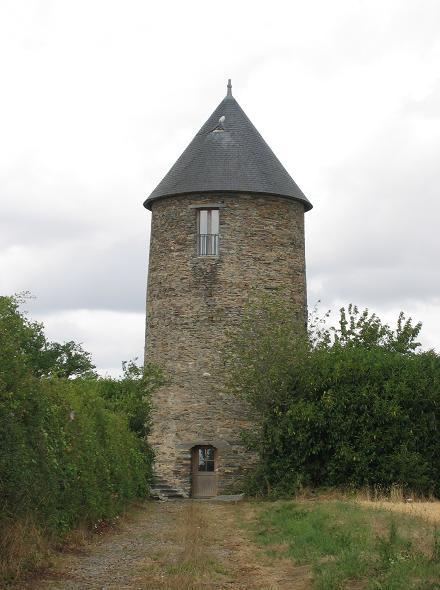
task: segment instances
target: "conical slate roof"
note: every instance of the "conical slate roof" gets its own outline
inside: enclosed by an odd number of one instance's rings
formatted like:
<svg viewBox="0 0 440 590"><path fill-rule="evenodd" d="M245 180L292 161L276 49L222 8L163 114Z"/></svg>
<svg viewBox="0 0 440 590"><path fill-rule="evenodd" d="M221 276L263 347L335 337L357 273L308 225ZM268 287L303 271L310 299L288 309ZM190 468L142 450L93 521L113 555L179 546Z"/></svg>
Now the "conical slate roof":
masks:
<svg viewBox="0 0 440 590"><path fill-rule="evenodd" d="M262 193L282 196L302 202L307 210L311 209L312 205L288 173L233 97L229 80L227 95L215 110L167 174L143 204L146 208L151 209L152 202L157 199L169 196L192 193L238 192L243 193Z"/></svg>

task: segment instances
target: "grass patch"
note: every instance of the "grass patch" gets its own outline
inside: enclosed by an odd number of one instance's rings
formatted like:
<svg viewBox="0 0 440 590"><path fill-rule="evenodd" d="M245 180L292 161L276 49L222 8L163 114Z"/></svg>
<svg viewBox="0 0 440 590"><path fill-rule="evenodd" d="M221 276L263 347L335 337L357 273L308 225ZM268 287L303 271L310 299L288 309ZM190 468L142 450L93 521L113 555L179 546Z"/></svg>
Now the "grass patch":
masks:
<svg viewBox="0 0 440 590"><path fill-rule="evenodd" d="M2 588L5 588L15 580L23 575L30 570L35 570L44 567L48 562L48 558L50 550L50 544L40 527L35 524L32 520L24 518L10 523L1 522L0 545L0 584Z"/></svg>
<svg viewBox="0 0 440 590"><path fill-rule="evenodd" d="M157 590L200 590L219 587L219 581L227 575L227 571L213 553L212 547L215 542L215 528L209 511L201 509L200 505L192 502L187 502L181 504L181 509L175 513L172 528L162 532L159 540L165 544L163 550L149 555L151 562L146 566L142 581L145 586Z"/></svg>
<svg viewBox="0 0 440 590"><path fill-rule="evenodd" d="M357 505L338 501L324 502L302 503L290 502L276 503L261 513L254 531L257 540L271 556L288 556L298 565L310 564L314 575L313 587L317 590L338 590L354 588L364 590L440 590L440 561L438 532L432 524L410 517L385 511L364 508Z"/></svg>

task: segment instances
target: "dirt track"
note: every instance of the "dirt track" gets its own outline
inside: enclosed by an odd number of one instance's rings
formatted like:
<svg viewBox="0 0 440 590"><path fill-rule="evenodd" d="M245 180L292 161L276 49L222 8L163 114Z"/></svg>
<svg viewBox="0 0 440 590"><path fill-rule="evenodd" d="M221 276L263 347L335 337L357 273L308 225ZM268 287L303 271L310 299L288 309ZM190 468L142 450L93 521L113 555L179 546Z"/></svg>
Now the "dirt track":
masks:
<svg viewBox="0 0 440 590"><path fill-rule="evenodd" d="M127 518L119 530L106 534L87 546L86 550L80 554L69 554L61 556L45 578L30 583L26 588L34 590L147 590L193 590L206 589L213 590L226 589L249 590L307 590L310 586L310 573L307 567L294 567L290 561L283 559L268 559L252 542L240 522L252 522L255 518L255 507L249 503L228 504L194 501L179 501L164 503L149 503Z"/></svg>

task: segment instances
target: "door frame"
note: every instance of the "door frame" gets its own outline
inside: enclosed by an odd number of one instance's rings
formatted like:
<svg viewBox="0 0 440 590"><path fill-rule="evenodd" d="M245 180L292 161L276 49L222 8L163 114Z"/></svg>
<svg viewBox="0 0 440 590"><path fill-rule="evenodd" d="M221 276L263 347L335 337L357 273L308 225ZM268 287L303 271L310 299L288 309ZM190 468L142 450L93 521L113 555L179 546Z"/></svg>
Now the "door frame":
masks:
<svg viewBox="0 0 440 590"><path fill-rule="evenodd" d="M191 450L191 497L196 498L208 498L217 496L218 488L218 476L217 472L218 468L218 450L214 445L208 444L200 444L192 447ZM199 448L212 448L214 452L214 467L213 471L198 471L199 461ZM215 493L211 493L207 495L203 495L197 492L197 482L203 481L204 478L209 478L211 484L215 491Z"/></svg>

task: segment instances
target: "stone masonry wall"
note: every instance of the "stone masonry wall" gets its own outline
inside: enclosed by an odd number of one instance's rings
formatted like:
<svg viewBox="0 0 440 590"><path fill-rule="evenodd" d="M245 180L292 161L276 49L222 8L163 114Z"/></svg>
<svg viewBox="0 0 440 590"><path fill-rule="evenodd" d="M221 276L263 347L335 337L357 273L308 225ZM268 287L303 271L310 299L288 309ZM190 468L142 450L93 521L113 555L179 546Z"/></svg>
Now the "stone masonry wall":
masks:
<svg viewBox="0 0 440 590"><path fill-rule="evenodd" d="M252 290L280 291L287 295L301 314L305 314L306 300L304 237L304 208L301 203L288 199L265 195L226 194L216 195L166 197L153 203L147 299L146 360L156 362L164 368L171 382L156 393L153 402L153 426L150 440L156 452L156 472L173 484L190 494L190 468L191 448L197 444L211 444L217 448L219 494L236 486L250 461L240 442L240 430L248 424L247 411L243 404L222 391L223 378L219 352L225 337L225 331L239 322ZM220 213L220 255L216 257L197 257L197 209L189 207L222 202Z"/></svg>

